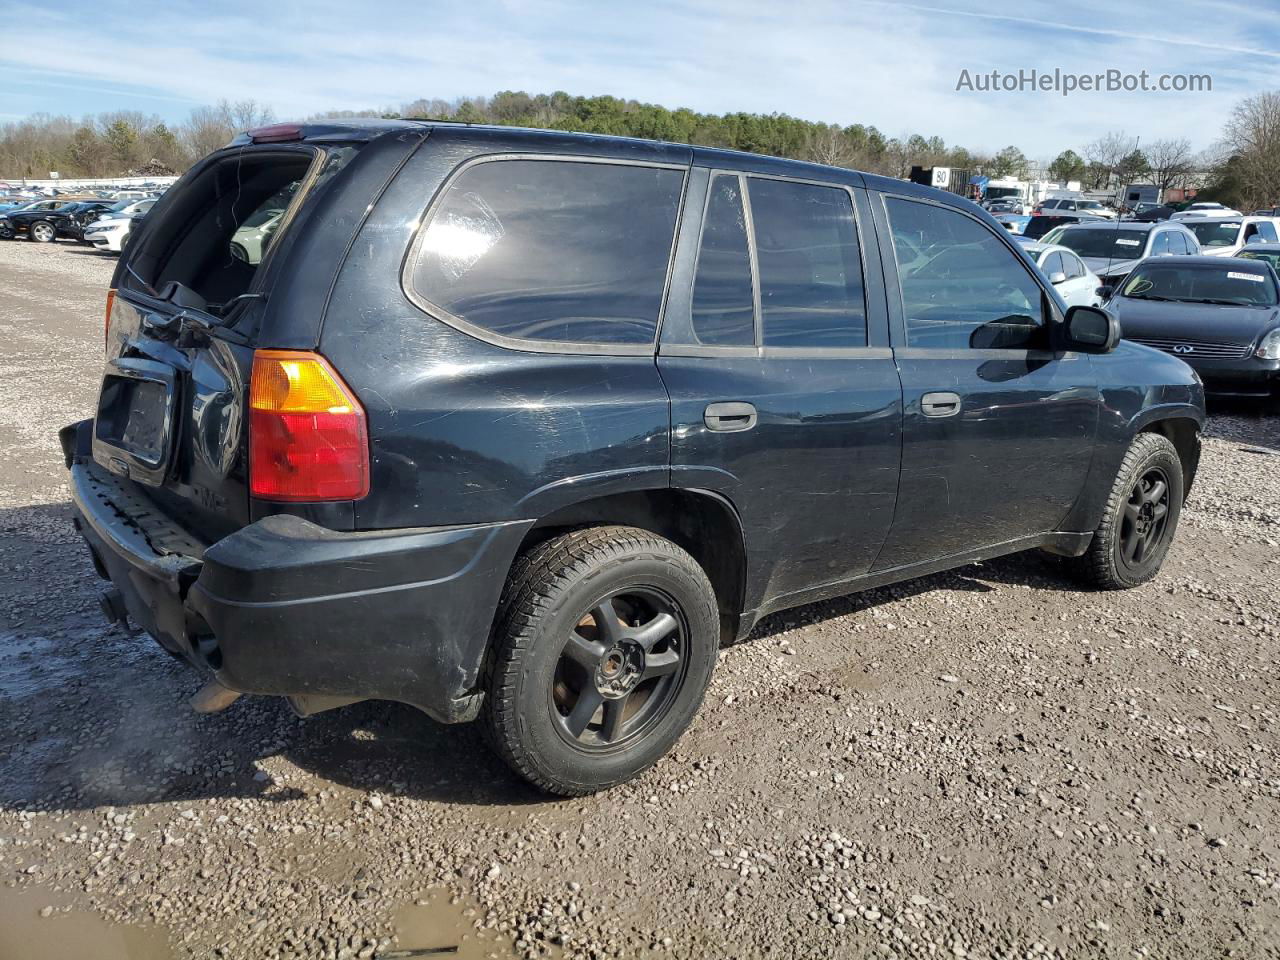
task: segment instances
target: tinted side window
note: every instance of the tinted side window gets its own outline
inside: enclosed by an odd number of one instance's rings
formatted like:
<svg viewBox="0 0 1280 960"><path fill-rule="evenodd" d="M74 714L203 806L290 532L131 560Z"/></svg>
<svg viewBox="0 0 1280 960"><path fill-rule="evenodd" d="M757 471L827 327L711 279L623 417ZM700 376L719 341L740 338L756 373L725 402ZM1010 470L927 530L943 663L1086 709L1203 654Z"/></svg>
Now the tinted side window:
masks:
<svg viewBox="0 0 1280 960"><path fill-rule="evenodd" d="M1029 349L1040 344L1044 333L1041 289L1012 251L984 226L961 213L938 205L887 197L905 316L908 346L946 349L981 348Z"/></svg>
<svg viewBox="0 0 1280 960"><path fill-rule="evenodd" d="M646 344L654 341L684 177L683 171L630 165L549 160L514 159L478 163L452 181L419 240L411 287L426 300L463 321L502 336L539 341L565 341L604 344Z"/></svg>
<svg viewBox="0 0 1280 960"><path fill-rule="evenodd" d="M1273 224L1266 222L1259 222L1257 225L1259 237L1265 242L1272 243L1276 242L1280 239L1277 235L1277 232Z"/></svg>
<svg viewBox="0 0 1280 960"><path fill-rule="evenodd" d="M841 188L751 177L748 185L758 263L764 344L775 346L852 347L866 346L867 338L861 261L851 196Z"/></svg>
<svg viewBox="0 0 1280 960"><path fill-rule="evenodd" d="M692 297L691 318L694 342L710 345L751 345L755 343L753 289L745 214L738 175L719 174L712 179L706 209Z"/></svg>

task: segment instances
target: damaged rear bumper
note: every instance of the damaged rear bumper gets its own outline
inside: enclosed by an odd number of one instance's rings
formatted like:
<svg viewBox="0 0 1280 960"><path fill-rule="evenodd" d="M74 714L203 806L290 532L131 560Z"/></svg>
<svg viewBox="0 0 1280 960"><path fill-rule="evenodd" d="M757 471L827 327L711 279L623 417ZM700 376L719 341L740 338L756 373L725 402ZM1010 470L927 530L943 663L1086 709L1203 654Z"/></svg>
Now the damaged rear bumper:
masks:
<svg viewBox="0 0 1280 960"><path fill-rule="evenodd" d="M479 708L478 680L499 592L529 522L340 533L288 514L267 517L207 545L165 515L135 482L114 477L90 458L87 421L64 429L60 435L70 472L76 526L88 544L98 573L111 581L129 618L169 650L235 692L292 696L303 706L366 699L388 699L413 704L444 723L472 719Z"/></svg>

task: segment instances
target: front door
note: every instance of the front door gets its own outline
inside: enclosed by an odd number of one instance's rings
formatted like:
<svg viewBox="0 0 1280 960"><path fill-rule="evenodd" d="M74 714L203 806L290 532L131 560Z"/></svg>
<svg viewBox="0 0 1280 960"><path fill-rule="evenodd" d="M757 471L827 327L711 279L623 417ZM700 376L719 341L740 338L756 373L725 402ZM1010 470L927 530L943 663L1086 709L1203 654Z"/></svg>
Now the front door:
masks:
<svg viewBox="0 0 1280 960"><path fill-rule="evenodd" d="M715 490L733 503L743 521L748 555L747 610L772 608L867 571L888 532L895 504L900 451L901 390L890 350L879 261L865 192L842 184L794 180L694 167L659 353L659 369L672 401L672 485Z"/></svg>
<svg viewBox="0 0 1280 960"><path fill-rule="evenodd" d="M886 269L894 349L904 393L902 473L895 521L874 568L878 571L955 556L987 546L1017 542L1056 530L1082 489L1090 463L1101 403L1088 356L1051 350L1049 323L1056 322L1056 305L1027 262L988 224L954 207L918 198L881 196L876 212Z"/></svg>

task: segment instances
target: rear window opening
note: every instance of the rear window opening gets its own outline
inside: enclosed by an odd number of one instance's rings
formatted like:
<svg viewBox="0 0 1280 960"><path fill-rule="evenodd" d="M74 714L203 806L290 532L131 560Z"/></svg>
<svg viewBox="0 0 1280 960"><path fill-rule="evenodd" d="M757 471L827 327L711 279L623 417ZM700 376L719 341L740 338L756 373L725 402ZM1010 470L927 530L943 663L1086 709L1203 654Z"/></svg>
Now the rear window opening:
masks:
<svg viewBox="0 0 1280 960"><path fill-rule="evenodd" d="M158 222L149 226L138 246L129 253L123 287L154 296L163 296L174 282L186 289L174 301L199 307L199 299L210 305L226 304L249 291L258 268L286 226L319 153L312 148L283 150L243 148L218 158L184 186Z"/></svg>

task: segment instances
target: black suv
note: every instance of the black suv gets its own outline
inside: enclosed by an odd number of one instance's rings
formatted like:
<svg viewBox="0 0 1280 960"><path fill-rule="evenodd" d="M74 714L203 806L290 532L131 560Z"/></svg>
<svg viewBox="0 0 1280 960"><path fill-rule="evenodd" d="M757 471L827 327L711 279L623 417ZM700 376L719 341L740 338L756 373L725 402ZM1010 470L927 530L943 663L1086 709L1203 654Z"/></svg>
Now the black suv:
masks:
<svg viewBox="0 0 1280 960"><path fill-rule="evenodd" d="M998 223L971 203L931 188L824 166L660 142L409 121L278 125L251 132L197 165L157 203L122 258L108 296L105 370L96 416L61 431L80 528L105 579L104 612L136 623L209 679L194 704L216 710L241 693L285 695L302 715L369 697L406 702L447 723L481 718L497 751L528 780L560 794L582 794L628 780L661 757L696 715L722 640L743 636L767 613L1031 547L1065 555L1088 583L1117 589L1151 579L1165 556L1198 461L1203 387L1179 359L1123 342L1109 313L1065 305ZM254 263L228 252L246 222L283 195L288 207Z"/></svg>

